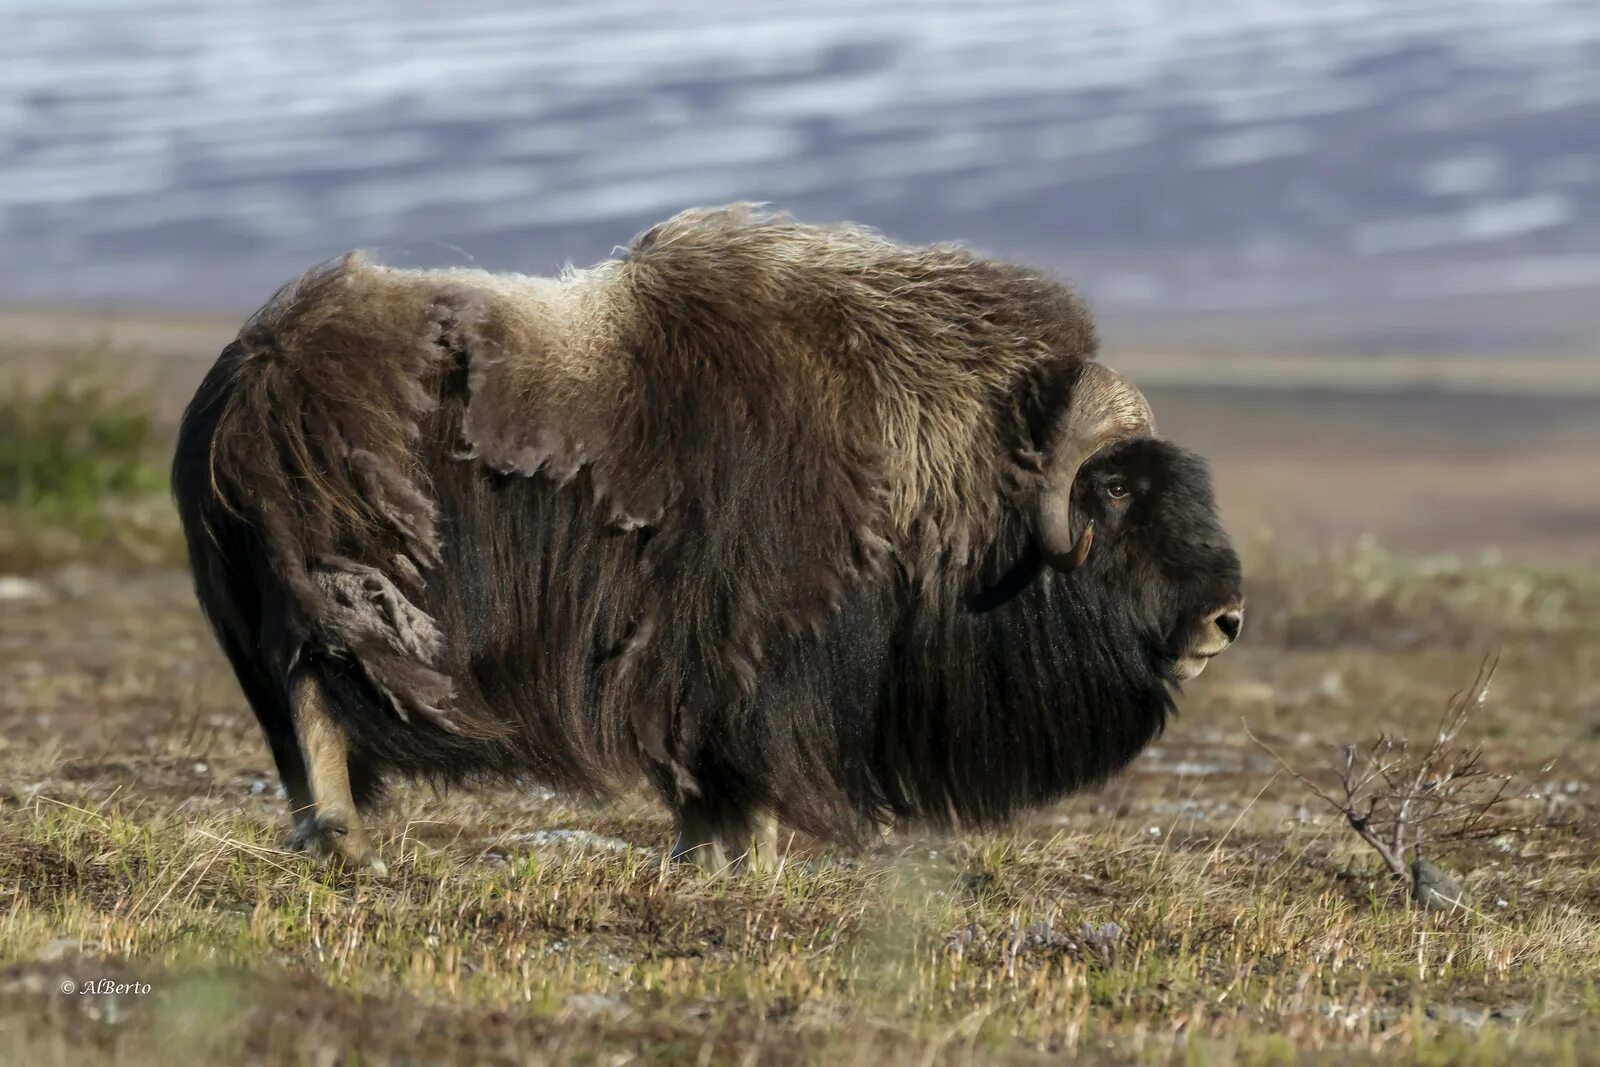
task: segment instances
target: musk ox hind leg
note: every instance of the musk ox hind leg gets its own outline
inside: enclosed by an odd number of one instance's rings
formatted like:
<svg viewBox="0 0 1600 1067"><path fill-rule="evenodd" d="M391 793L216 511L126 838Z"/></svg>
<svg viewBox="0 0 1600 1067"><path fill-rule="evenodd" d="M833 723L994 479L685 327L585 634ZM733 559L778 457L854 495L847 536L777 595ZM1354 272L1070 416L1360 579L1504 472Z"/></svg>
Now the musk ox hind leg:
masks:
<svg viewBox="0 0 1600 1067"><path fill-rule="evenodd" d="M673 861L689 862L709 872L719 872L743 867L753 862L769 869L776 864L778 857L778 823L774 813L721 807L698 798L683 805L677 813L677 838L671 853Z"/></svg>
<svg viewBox="0 0 1600 1067"><path fill-rule="evenodd" d="M268 730L267 735L285 792L292 826L290 837L291 845L314 835L315 805L310 789L308 770L296 736L291 725L288 730Z"/></svg>
<svg viewBox="0 0 1600 1067"><path fill-rule="evenodd" d="M310 797L309 812L297 810L290 847L383 875L388 872L367 834L351 790L348 744L345 732L331 716L324 688L313 672L303 669L296 671L290 682L290 695L295 733L306 765Z"/></svg>

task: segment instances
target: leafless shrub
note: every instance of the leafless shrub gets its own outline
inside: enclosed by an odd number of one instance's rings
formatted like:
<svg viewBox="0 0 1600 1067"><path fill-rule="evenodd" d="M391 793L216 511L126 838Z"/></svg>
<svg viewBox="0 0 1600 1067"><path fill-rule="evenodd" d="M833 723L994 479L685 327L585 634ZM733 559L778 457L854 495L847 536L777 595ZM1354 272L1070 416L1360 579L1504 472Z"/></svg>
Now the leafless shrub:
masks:
<svg viewBox="0 0 1600 1067"><path fill-rule="evenodd" d="M1491 770L1484 764L1482 747L1461 739L1473 713L1485 703L1499 659L1491 655L1482 662L1472 684L1449 699L1429 747L1419 751L1407 739L1384 733L1366 747L1345 745L1337 763L1337 785L1330 790L1297 769L1247 729L1250 739L1311 793L1344 817L1351 828L1379 855L1394 878L1409 885L1416 899L1431 906L1460 906L1462 898L1460 886L1422 857L1425 846L1529 832L1537 827L1536 819L1513 811L1515 773ZM1408 846L1414 854L1410 865L1404 860Z"/></svg>

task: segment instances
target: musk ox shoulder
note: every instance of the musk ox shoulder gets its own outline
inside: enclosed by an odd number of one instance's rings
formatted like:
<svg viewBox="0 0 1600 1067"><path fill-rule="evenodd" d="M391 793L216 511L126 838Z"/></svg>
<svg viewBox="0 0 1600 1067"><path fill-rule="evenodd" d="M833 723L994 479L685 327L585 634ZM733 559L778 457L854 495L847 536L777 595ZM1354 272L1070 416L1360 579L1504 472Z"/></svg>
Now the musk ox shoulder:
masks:
<svg viewBox="0 0 1600 1067"><path fill-rule="evenodd" d="M676 813L679 852L714 866L775 845L777 822L847 841L890 819L984 826L1103 778L1129 762L1164 726L1174 688L1238 636L1240 565L1218 523L1204 462L1159 435L1139 390L1097 361L1091 317L1069 290L1039 272L947 246L906 247L855 226L815 227L737 207L686 212L646 232L619 258L553 279L460 270L406 272L350 256L290 283L250 320L209 373L184 416L173 473L199 599L270 744L289 798L295 845L381 867L359 816L392 775L455 781L518 777L593 795L649 787Z"/></svg>

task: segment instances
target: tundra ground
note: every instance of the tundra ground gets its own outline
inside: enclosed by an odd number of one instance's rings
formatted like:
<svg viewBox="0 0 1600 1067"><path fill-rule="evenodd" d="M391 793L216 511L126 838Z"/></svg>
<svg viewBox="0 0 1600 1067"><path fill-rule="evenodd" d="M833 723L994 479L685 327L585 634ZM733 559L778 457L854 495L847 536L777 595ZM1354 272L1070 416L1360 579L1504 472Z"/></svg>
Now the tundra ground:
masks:
<svg viewBox="0 0 1600 1067"><path fill-rule="evenodd" d="M1499 409L1483 398L1153 393L1165 429L1213 456L1224 509L1245 554L1249 608L1244 641L1186 689L1181 718L1126 774L999 833L944 839L899 834L858 855L795 838L779 867L717 878L663 863L668 817L642 798L604 805L548 795L535 784L443 793L403 785L372 823L390 874L382 879L330 870L283 849L285 818L269 756L177 568L170 518L142 470L101 465L96 450L147 449L159 464L171 405L162 395L147 442L90 433L50 462L86 464L46 502L0 508L0 1063L27 1064L770 1063L774 1064L1600 1062L1600 573L1594 551L1600 504L1572 478L1600 454L1575 402L1552 400ZM1472 905L1452 915L1418 910L1350 831L1248 741L1247 728L1312 775L1331 776L1339 746L1388 731L1427 742L1446 700L1498 649L1500 673L1470 729L1493 767L1519 771L1512 807L1545 830L1435 846L1429 858L1463 877ZM0 408L0 445L49 433L46 409L33 401ZM67 408L129 433L112 400L75 394ZM1398 550L1352 540L1364 530Z"/></svg>

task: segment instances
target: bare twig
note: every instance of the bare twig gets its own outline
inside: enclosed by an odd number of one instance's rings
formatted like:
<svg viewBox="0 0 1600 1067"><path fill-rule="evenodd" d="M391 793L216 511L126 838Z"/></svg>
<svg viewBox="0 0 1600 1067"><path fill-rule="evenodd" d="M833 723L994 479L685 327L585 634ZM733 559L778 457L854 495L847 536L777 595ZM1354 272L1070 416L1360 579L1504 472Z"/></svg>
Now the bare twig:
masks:
<svg viewBox="0 0 1600 1067"><path fill-rule="evenodd" d="M1531 829L1528 821L1496 817L1511 798L1512 775L1491 772L1484 764L1481 747L1462 745L1460 738L1474 711L1484 704L1498 663L1498 656L1485 657L1470 687L1453 695L1444 709L1430 746L1416 754L1405 739L1382 734L1364 750L1353 743L1343 747L1337 766L1337 790L1330 790L1289 764L1279 753L1246 728L1247 737L1312 794L1338 813L1380 857L1394 878L1411 884L1418 879L1424 844L1446 840L1466 840ZM1415 852L1415 861L1406 863L1407 848Z"/></svg>
<svg viewBox="0 0 1600 1067"><path fill-rule="evenodd" d="M1384 860L1391 870L1399 877L1405 877L1405 864L1371 828L1372 809L1369 805L1366 813L1357 813L1352 779L1348 773L1342 779L1346 796L1343 800L1334 797L1296 769L1246 727L1246 733L1254 743L1277 761L1282 768L1314 794L1344 816L1352 827ZM1353 751L1354 746L1347 746L1347 753ZM1347 768L1354 763L1352 759L1347 761Z"/></svg>

